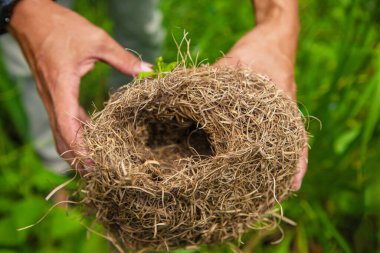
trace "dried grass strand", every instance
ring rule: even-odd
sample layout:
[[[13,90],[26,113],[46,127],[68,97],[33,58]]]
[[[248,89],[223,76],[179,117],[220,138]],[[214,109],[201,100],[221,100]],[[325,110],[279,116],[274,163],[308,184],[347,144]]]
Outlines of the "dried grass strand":
[[[84,161],[91,159],[93,163],[85,165],[88,172],[83,178],[83,201],[92,215],[105,226],[112,238],[125,248],[136,249],[170,249],[178,247],[221,242],[239,237],[250,228],[261,229],[278,226],[277,218],[283,218],[282,207],[279,215],[270,215],[270,211],[290,194],[291,178],[296,172],[299,155],[306,144],[306,133],[297,105],[287,97],[267,78],[244,69],[233,69],[205,65],[195,68],[177,67],[174,71],[156,79],[135,80],[132,84],[121,88],[112,96],[103,110],[94,114],[91,121],[83,126],[84,148],[89,151],[80,159]]]

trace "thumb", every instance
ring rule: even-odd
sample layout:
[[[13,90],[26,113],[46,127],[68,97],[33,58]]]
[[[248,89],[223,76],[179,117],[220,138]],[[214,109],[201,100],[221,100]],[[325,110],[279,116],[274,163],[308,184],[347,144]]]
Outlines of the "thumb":
[[[105,40],[103,45],[97,53],[97,57],[99,60],[109,64],[116,69],[121,72],[127,75],[135,76],[141,72],[150,72],[152,71],[151,67],[152,65],[141,60],[137,57],[125,49],[115,41],[111,37],[107,35],[107,39]]]

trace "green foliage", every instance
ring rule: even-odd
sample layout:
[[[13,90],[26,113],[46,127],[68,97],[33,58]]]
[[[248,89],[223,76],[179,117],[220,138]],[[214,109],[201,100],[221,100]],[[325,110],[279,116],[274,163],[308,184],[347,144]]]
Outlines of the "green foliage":
[[[380,45],[380,2],[376,0],[348,0],[324,1],[309,0],[299,1],[302,30],[300,36],[296,73],[299,105],[304,114],[316,117],[319,121],[309,117],[308,130],[312,136],[310,140],[309,170],[304,180],[302,189],[297,195],[284,203],[285,215],[299,224],[295,227],[283,224],[284,238],[280,244],[271,245],[282,236],[279,229],[267,232],[251,232],[244,236],[242,252],[380,252],[380,197],[380,174],[377,169],[380,162]],[[4,65],[0,64],[0,252],[106,252],[108,248],[107,241],[95,235],[86,240],[86,229],[80,225],[80,215],[72,210],[68,216],[63,209],[57,208],[40,224],[28,230],[17,232],[16,228],[32,224],[49,209],[51,204],[43,199],[54,187],[68,179],[53,174],[44,168],[28,142],[26,118],[18,94],[17,83],[7,76]],[[178,41],[182,40],[183,30],[188,31],[191,39],[191,53],[212,62],[222,56],[238,38],[253,26],[253,17],[249,1],[234,2],[225,0],[188,1],[162,0],[161,5],[164,16],[164,23],[168,33],[162,54],[167,62],[177,62],[177,49],[171,34]],[[104,65],[100,65],[83,80],[81,101],[88,107],[93,103],[100,108],[106,96],[106,80],[109,69]],[[77,10],[95,23],[108,31],[112,31],[112,23],[107,19],[105,1],[84,0],[77,2]],[[178,250],[177,253],[194,252],[233,252],[229,245],[212,247],[203,246],[200,250]],[[144,74],[152,77],[170,70],[174,65],[166,65],[160,58],[154,73]]]
[[[5,134],[11,132],[12,135],[16,133],[20,136],[25,139],[27,138],[27,125],[25,124],[26,120],[25,114],[21,103],[19,98],[19,94],[17,81],[11,80],[8,76],[6,72],[5,66],[0,61],[0,103],[1,107],[0,116],[0,129],[6,127],[9,132],[4,131],[0,132],[0,137]],[[7,126],[4,122],[8,122],[12,123]],[[4,143],[0,142],[0,146]],[[10,129],[14,126],[15,129]],[[4,137],[0,139],[5,139]],[[1,51],[0,54],[1,57]]]
[[[141,79],[145,77],[157,78],[158,76],[162,77],[166,75],[166,73],[170,72],[178,65],[177,62],[166,63],[163,58],[164,57],[158,57],[156,60],[156,64],[152,66],[153,72],[142,72],[138,74],[137,79]]]

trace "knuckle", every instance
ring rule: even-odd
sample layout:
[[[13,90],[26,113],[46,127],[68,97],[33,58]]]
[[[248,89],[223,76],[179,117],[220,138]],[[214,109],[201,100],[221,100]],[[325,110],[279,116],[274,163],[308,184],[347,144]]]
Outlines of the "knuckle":
[[[96,39],[100,41],[104,41],[104,40],[108,39],[109,36],[103,29],[99,28],[95,28],[95,29],[92,35],[94,39]]]

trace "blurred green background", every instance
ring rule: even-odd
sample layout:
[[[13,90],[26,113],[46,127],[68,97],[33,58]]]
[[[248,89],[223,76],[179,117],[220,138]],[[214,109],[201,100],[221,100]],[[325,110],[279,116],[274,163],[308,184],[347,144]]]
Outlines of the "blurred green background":
[[[326,1],[306,0],[300,2],[301,30],[296,71],[299,104],[302,111],[319,119],[322,123],[322,128],[317,120],[310,119],[308,130],[314,137],[310,139],[309,169],[298,196],[290,199],[284,203],[285,215],[299,224],[292,226],[283,223],[284,238],[280,244],[271,245],[282,236],[278,229],[267,232],[251,232],[244,238],[245,244],[240,248],[245,252],[380,252],[380,161],[380,2],[376,0],[330,0]],[[43,199],[53,188],[66,179],[46,170],[28,142],[27,123],[23,107],[19,99],[19,92],[5,71],[4,63],[0,61],[0,253],[33,252],[108,252],[108,243],[98,236],[86,233],[86,229],[80,225],[81,217],[73,210],[68,216],[63,209],[55,209],[41,224],[25,231],[17,232],[16,228],[28,225],[39,219],[52,205]],[[164,24],[168,33],[162,53],[166,61],[175,61],[176,49],[170,34],[179,35],[186,29],[192,41],[192,51],[212,62],[231,47],[236,40],[254,25],[250,1],[212,0],[199,0],[187,1],[161,0],[161,6],[164,16]],[[84,79],[82,102],[88,105],[93,102],[100,108],[105,98],[105,84],[109,70],[105,65],[98,65],[93,72]],[[76,3],[77,11],[108,31],[112,30],[112,24],[107,18],[104,1],[83,0]],[[228,246],[209,248],[203,247],[200,252],[233,252]],[[182,250],[177,252],[193,252]]]

